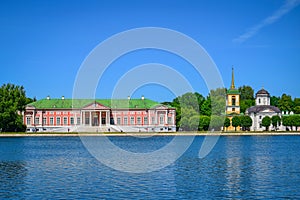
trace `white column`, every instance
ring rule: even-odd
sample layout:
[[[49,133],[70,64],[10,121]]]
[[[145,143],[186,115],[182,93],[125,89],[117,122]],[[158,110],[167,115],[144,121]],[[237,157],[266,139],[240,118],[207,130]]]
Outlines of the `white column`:
[[[99,121],[101,121],[99,123],[101,128],[102,124],[102,112],[100,111]]]
[[[148,114],[148,124],[147,123],[148,127],[150,126],[150,124],[152,124],[152,121],[149,121],[153,119],[150,119],[150,110],[149,109],[147,114]],[[151,123],[150,123],[151,122]]]
[[[91,110],[89,113],[89,126],[92,126],[92,122],[91,117],[92,119]]]
[[[168,111],[166,109],[165,113],[166,111],[165,118],[165,124],[168,124]]]
[[[106,125],[109,125],[110,123],[110,117],[109,116],[111,115],[108,115],[109,111],[106,111]]]

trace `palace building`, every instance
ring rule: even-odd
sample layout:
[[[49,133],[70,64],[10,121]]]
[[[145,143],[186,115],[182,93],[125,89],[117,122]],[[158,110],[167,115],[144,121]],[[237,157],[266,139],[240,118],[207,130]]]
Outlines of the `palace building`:
[[[232,125],[232,120],[233,116],[241,114],[240,113],[240,94],[239,90],[235,88],[234,77],[234,70],[232,67],[232,74],[231,87],[227,90],[226,99],[226,116],[230,119],[231,125],[225,130],[230,131],[236,130],[235,129]],[[239,127],[237,127],[237,130],[239,130]]]
[[[23,114],[24,123],[27,127],[27,132],[38,131],[63,132],[105,132],[109,131],[124,132],[147,132],[170,131],[176,131],[176,115],[175,108],[167,106],[143,97],[140,99],[116,99],[66,99],[63,97],[60,99],[51,99],[48,96],[46,99],[42,99],[27,105]]]

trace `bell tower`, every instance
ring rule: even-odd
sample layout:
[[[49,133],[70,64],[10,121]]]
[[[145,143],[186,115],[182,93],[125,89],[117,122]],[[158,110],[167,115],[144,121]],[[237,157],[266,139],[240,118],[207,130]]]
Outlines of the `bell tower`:
[[[232,74],[231,85],[229,89],[227,90],[226,99],[226,113],[227,117],[231,120],[233,116],[241,114],[240,113],[240,94],[239,90],[235,88],[234,75],[234,69],[232,66]],[[227,130],[232,131],[230,130],[234,130],[234,128],[233,126],[229,126]]]

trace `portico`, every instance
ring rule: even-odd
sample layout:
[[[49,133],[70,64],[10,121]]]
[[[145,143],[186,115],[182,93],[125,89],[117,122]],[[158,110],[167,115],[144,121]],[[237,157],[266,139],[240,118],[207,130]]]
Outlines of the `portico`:
[[[108,110],[82,110],[81,112],[81,116],[82,122],[81,120],[81,125],[88,126],[98,126],[109,125],[110,123],[110,111]]]

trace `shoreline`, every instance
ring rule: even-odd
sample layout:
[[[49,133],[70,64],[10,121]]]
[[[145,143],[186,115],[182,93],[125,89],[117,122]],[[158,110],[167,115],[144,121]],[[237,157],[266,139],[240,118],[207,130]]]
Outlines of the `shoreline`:
[[[109,136],[107,137],[116,136],[118,137],[123,136],[143,137],[158,136],[295,136],[299,135],[300,137],[300,132],[213,132],[215,133],[209,132],[180,132],[162,133],[164,132],[156,133],[124,133],[119,133],[115,132],[117,133],[0,133],[0,138],[3,137],[72,137],[93,136],[102,136],[100,137]]]

